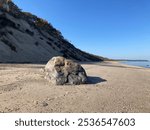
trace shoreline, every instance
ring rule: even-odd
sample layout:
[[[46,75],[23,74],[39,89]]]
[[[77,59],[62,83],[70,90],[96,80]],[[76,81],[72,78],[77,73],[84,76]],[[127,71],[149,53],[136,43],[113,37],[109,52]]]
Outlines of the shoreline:
[[[149,62],[144,62],[140,61],[142,62],[134,61],[136,62],[132,61],[120,61],[120,63],[127,65],[138,67],[141,67],[150,69],[150,62],[148,61]],[[145,64],[146,63],[148,64]]]

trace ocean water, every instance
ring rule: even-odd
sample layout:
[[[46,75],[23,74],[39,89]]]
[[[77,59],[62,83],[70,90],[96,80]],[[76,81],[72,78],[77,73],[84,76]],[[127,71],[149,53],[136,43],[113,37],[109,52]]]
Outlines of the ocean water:
[[[146,68],[150,68],[150,61],[145,62],[147,61],[121,61],[121,63],[129,65],[137,66]]]

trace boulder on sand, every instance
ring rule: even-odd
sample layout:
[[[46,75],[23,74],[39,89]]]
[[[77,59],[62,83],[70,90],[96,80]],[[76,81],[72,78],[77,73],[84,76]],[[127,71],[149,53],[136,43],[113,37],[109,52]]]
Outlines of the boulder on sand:
[[[74,85],[85,84],[87,81],[87,76],[85,71],[81,65],[71,60],[66,59],[63,57],[57,56],[59,57],[54,57],[46,64],[45,69],[45,74],[46,76],[44,77],[52,83],[58,85],[63,85],[67,84]]]

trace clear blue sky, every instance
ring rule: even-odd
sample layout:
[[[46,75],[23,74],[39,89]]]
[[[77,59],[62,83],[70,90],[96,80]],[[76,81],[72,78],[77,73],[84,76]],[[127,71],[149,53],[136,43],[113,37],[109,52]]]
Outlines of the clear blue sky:
[[[140,59],[150,59],[150,0],[13,0],[23,11],[28,11],[40,17],[45,19],[51,23],[55,27],[62,32],[63,36],[70,41],[77,47],[85,51],[99,55],[111,58],[117,58]]]

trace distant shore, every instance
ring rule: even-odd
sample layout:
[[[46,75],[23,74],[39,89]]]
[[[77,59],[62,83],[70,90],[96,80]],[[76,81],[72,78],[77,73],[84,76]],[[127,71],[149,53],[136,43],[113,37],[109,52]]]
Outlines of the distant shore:
[[[138,62],[149,62],[149,60],[133,60],[123,59],[119,59],[117,60],[111,60],[114,61],[130,61],[133,62],[131,61]]]

